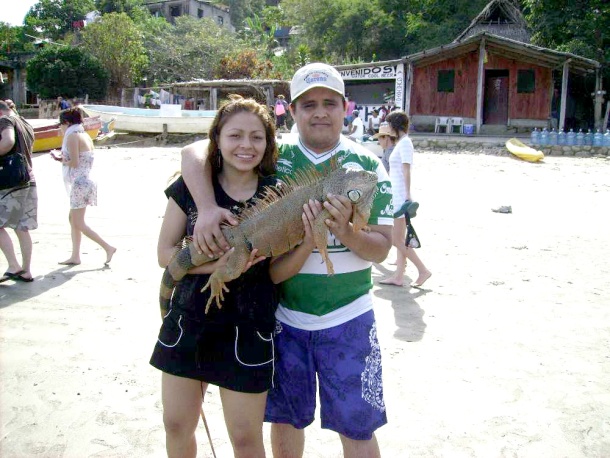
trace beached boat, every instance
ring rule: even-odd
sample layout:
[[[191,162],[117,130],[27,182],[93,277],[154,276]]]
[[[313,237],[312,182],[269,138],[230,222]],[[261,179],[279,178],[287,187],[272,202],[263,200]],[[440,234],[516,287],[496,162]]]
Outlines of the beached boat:
[[[544,158],[544,154],[543,152],[530,147],[515,138],[512,138],[506,141],[506,147],[510,153],[519,158],[526,161],[531,162],[538,162]]]
[[[63,135],[58,121],[45,119],[41,120],[32,119],[27,121],[33,126],[35,138],[33,146],[33,152],[40,152],[55,149],[60,149],[63,141]],[[94,140],[98,135],[99,131],[103,124],[100,117],[88,117],[83,119],[83,127],[90,137]]]
[[[165,132],[172,134],[207,134],[216,114],[215,110],[181,110],[180,105],[162,105],[160,109],[147,109],[102,105],[80,105],[90,116],[100,116],[103,121],[109,121],[115,117],[115,130],[137,133],[150,133],[161,134]]]

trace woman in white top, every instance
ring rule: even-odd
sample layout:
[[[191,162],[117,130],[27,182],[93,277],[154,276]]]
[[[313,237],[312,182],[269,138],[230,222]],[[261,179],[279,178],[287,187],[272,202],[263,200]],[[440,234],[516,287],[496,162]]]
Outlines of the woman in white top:
[[[389,127],[389,132],[396,137],[398,141],[389,158],[390,178],[392,184],[393,206],[396,211],[407,200],[412,200],[410,189],[414,148],[411,140],[408,136],[409,122],[408,115],[402,111],[394,111],[387,115],[386,120]],[[415,265],[418,271],[418,277],[410,286],[415,287],[421,287],[432,274],[426,267],[414,250],[419,247],[420,243],[407,214],[395,218],[393,230],[393,243],[397,250],[396,272],[379,283],[399,286],[403,286],[407,258]]]
[[[368,121],[368,132],[370,135],[374,135],[378,133],[381,120],[381,118],[379,115],[379,111],[375,109],[374,109],[371,116],[369,116]]]

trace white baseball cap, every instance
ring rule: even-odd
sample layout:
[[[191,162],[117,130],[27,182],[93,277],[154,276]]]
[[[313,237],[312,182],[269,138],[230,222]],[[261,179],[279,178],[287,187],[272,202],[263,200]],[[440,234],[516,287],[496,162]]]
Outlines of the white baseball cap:
[[[290,85],[291,100],[294,102],[300,95],[313,88],[322,87],[329,89],[338,93],[345,97],[345,87],[344,82],[339,72],[333,67],[327,64],[321,63],[311,63],[300,68],[295,74]]]

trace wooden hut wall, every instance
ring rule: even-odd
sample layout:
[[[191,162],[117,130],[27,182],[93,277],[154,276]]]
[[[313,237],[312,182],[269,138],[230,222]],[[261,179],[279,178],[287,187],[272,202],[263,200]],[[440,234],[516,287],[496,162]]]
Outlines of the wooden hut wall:
[[[552,73],[551,69],[495,55],[491,52],[488,52],[488,61],[485,65],[485,70],[508,70],[509,76],[508,115],[509,119],[522,119],[547,120],[550,116]],[[535,85],[535,89],[533,93],[517,93],[517,78],[519,70],[534,70]]]
[[[423,66],[415,66],[413,74],[413,81],[411,97],[411,115],[434,116],[457,116],[469,118],[476,118],[476,99],[478,52],[473,52],[464,55]],[[455,70],[454,92],[437,92],[438,74],[439,70]]]
[[[465,118],[476,118],[478,51],[414,68],[411,98],[411,115],[422,116],[457,116]],[[509,76],[509,85],[508,116],[512,119],[529,119],[546,120],[550,114],[550,90],[552,74],[551,69],[507,58],[488,52],[488,60],[483,69],[488,70],[508,70]],[[535,71],[535,93],[517,93],[517,80],[518,70],[531,70]],[[438,74],[439,70],[455,70],[454,92],[438,92],[437,88]]]

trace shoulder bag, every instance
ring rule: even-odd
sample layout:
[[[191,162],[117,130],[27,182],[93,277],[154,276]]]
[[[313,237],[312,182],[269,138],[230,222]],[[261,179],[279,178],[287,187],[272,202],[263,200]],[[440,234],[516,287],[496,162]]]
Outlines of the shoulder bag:
[[[24,155],[20,153],[12,153],[0,156],[0,190],[8,189],[26,185],[30,180],[30,176],[26,159]]]

